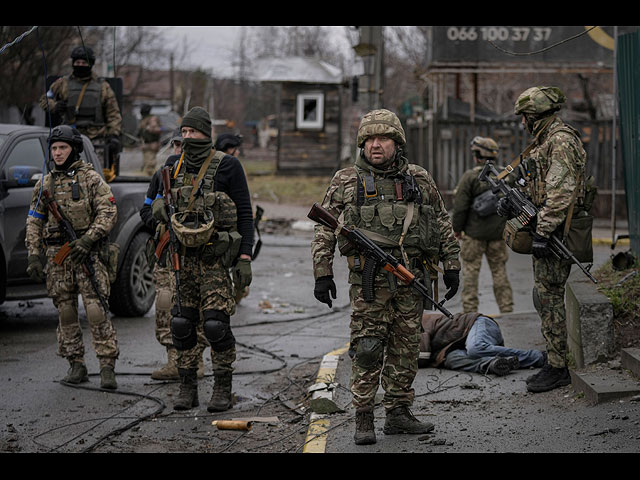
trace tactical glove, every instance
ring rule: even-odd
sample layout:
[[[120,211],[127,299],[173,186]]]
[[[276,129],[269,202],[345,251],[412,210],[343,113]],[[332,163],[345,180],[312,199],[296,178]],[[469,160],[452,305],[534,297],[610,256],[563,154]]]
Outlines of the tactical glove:
[[[76,240],[72,241],[69,245],[71,249],[69,256],[74,264],[80,265],[84,263],[88,257],[91,250],[93,246],[94,242],[88,235],[84,235]]]
[[[450,300],[456,294],[459,287],[459,270],[445,270],[443,277],[444,283],[448,290],[445,296],[445,300]]]
[[[336,286],[332,276],[324,276],[317,279],[315,284],[314,293],[315,298],[319,301],[326,304],[331,308],[332,306],[332,302],[331,298],[336,299]]]
[[[516,216],[516,213],[512,209],[509,200],[505,197],[498,199],[497,208],[497,215],[510,219]]]
[[[169,223],[169,219],[166,208],[166,203],[163,197],[158,197],[153,201],[151,206],[152,214],[153,218],[162,223],[167,224]]]
[[[252,280],[251,260],[243,258],[239,258],[234,268],[233,272],[234,284],[237,290],[241,290],[250,285]]]
[[[28,260],[27,273],[33,281],[40,283],[44,282],[45,278],[42,264],[39,255],[29,255]]]
[[[538,259],[547,258],[553,254],[549,248],[549,239],[538,234],[535,232],[531,234],[533,238],[532,247],[532,253],[534,257]]]

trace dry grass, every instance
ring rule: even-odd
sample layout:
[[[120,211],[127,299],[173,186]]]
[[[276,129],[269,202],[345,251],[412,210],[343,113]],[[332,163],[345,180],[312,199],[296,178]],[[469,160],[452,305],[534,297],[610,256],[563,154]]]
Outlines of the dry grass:
[[[640,266],[637,261],[624,270],[614,270],[610,260],[593,274],[598,280],[598,290],[610,299],[613,308],[616,348],[640,347]]]

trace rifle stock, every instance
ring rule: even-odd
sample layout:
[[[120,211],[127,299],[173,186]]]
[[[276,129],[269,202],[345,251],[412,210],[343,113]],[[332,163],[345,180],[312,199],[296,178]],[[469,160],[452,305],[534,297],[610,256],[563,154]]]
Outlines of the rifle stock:
[[[440,303],[438,303],[429,295],[427,287],[420,282],[411,272],[394,257],[383,250],[356,228],[350,228],[339,224],[338,220],[328,211],[315,202],[308,214],[308,218],[330,229],[337,234],[343,235],[356,250],[365,257],[366,261],[372,261],[378,263],[385,270],[391,273],[407,285],[411,286],[439,310],[449,318],[453,318],[453,315]]]

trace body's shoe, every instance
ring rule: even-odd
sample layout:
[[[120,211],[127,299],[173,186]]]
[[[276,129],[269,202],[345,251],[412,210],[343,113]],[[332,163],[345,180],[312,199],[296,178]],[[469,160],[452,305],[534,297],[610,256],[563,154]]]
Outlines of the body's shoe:
[[[488,372],[499,376],[503,376],[520,367],[519,359],[515,356],[506,357],[500,356],[495,356],[491,361],[488,366]]]

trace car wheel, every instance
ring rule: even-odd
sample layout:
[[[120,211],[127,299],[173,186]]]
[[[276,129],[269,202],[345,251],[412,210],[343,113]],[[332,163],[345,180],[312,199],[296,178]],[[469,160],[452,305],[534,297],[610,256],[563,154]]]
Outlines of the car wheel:
[[[148,312],[155,300],[155,288],[152,270],[149,266],[146,255],[146,245],[150,235],[145,232],[140,232],[134,236],[126,251],[122,265],[118,272],[116,280],[112,285],[109,305],[112,312],[117,316],[132,317],[142,316]]]

